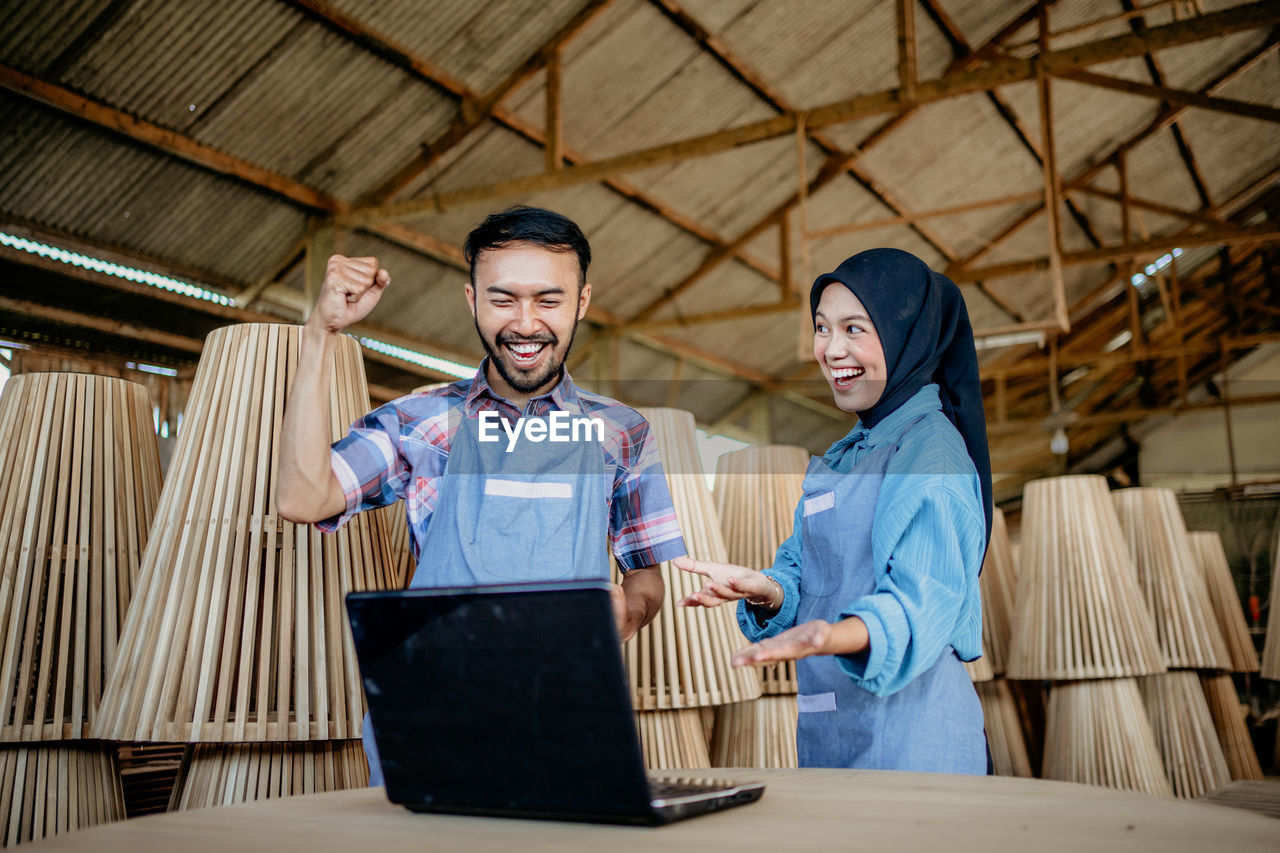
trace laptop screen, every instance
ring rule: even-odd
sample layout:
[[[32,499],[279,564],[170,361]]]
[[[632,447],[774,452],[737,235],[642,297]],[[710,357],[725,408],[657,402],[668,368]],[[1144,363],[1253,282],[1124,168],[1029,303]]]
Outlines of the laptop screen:
[[[412,807],[487,812],[628,814],[647,807],[649,798],[630,699],[606,584],[589,583],[462,590],[421,590],[350,594],[347,604],[390,800]]]

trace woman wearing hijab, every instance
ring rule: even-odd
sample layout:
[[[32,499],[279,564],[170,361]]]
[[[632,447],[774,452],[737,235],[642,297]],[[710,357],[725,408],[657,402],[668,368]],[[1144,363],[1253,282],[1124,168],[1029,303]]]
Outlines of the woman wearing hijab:
[[[861,252],[815,281],[809,297],[815,328],[814,353],[839,407],[860,417],[854,429],[809,466],[792,536],[780,546],[772,568],[762,573],[738,566],[679,558],[676,565],[706,578],[703,589],[680,602],[686,606],[714,606],[737,600],[739,626],[753,644],[733,655],[734,666],[798,659],[799,694],[799,765],[983,774],[987,766],[982,710],[962,661],[981,654],[981,611],[978,576],[989,535],[991,508],[990,470],[977,362],[970,323],[959,288],[911,254],[890,248]]]

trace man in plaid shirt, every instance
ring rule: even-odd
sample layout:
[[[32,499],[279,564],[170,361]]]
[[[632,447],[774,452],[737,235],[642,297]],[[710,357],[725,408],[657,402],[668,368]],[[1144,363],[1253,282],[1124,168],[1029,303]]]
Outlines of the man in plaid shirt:
[[[330,446],[327,432],[328,388],[336,336],[369,313],[391,280],[374,258],[330,257],[318,302],[303,330],[298,373],[286,408],[277,493],[278,510],[286,519],[334,531],[355,513],[405,499],[417,567],[412,586],[442,586],[534,580],[608,578],[606,541],[623,571],[622,583],[613,587],[614,613],[621,639],[628,639],[657,613],[665,588],[656,564],[687,553],[647,421],[634,410],[608,398],[579,390],[563,367],[578,321],[585,315],[592,289],[585,277],[591,253],[584,235],[570,219],[543,209],[519,207],[490,216],[468,236],[465,247],[472,278],[464,290],[487,355],[474,377],[431,392],[408,395],[377,409],[354,424],[347,436]]]

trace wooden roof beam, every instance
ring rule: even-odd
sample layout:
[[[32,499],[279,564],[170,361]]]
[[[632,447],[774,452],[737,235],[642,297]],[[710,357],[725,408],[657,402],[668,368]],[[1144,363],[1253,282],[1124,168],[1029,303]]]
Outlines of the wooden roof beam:
[[[1064,182],[1064,189],[1071,190],[1082,187],[1111,165],[1116,156],[1130,151],[1154,134],[1168,126],[1186,111],[1187,107],[1171,107],[1158,114],[1152,122],[1108,153],[1095,159],[1094,164]],[[1280,31],[1273,30],[1265,43],[1247,54],[1215,77],[1198,91],[1203,94],[1209,94],[1252,68],[1280,45]],[[947,274],[951,275],[962,268],[973,264],[1002,244],[1044,208],[1040,204],[1009,225],[981,248],[966,258],[948,268]]]
[[[1167,103],[1187,107],[1192,107],[1270,122],[1280,122],[1280,109],[1260,104],[1228,98],[1210,96],[1196,92],[1149,84],[1078,69],[1062,74],[1062,78],[1098,87],[1161,100]]]
[[[1011,83],[1033,80],[1038,66],[1053,74],[1200,41],[1217,36],[1280,23],[1280,0],[1261,1],[1146,30],[1141,34],[1122,35],[1051,52],[1034,59],[1007,58],[972,71],[958,72],[918,83],[915,101],[904,102],[897,87],[821,106],[808,112],[806,126],[817,129],[875,115],[900,112],[914,105],[931,103]],[[512,178],[484,185],[439,193],[401,203],[359,208],[339,218],[346,227],[400,220],[471,204],[489,203],[603,180],[627,172],[717,153],[795,132],[796,116],[787,114],[692,138],[688,138],[547,173]]]

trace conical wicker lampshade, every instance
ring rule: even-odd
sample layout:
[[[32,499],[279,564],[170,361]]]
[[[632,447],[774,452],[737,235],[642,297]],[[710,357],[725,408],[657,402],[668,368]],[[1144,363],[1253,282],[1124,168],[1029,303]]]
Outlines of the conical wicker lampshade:
[[[759,676],[750,668],[730,669],[729,662],[732,652],[746,644],[731,607],[695,608],[678,607],[675,602],[701,588],[700,578],[674,568],[668,561],[661,566],[666,588],[663,607],[653,621],[627,643],[624,650],[637,711],[712,706],[758,698],[761,694]],[[696,559],[726,561],[727,555],[712,497],[703,477],[697,449],[694,417],[688,412],[671,409],[645,409],[640,412],[648,420],[658,446],[672,498],[689,554]]]
[[[797,768],[798,764],[796,731],[798,720],[798,703],[795,694],[782,695],[766,695],[756,700],[720,706],[715,709],[715,725],[710,748],[712,766],[728,767]]]
[[[363,711],[362,693],[342,599],[348,591],[397,586],[380,515],[362,514],[333,536],[280,519],[275,507],[276,449],[287,391],[296,369],[300,327],[248,324],[218,329],[207,338],[143,562],[139,583],[94,732],[99,737],[125,740],[216,742],[325,740],[358,738]],[[331,387],[330,430],[338,436],[367,409],[369,402],[357,343],[344,337],[337,349]]]
[[[1213,612],[1227,647],[1231,672],[1259,672],[1260,661],[1245,619],[1239,596],[1218,532],[1189,532],[1188,537],[1192,551],[1207,588]]]
[[[1006,669],[1007,677],[1021,679],[1077,679],[1149,674],[1165,671],[1165,664],[1104,479],[1099,476],[1065,476],[1029,482],[1024,493],[1022,541],[1014,621]]]
[[[962,662],[973,683],[979,683],[990,682],[996,677],[991,665],[986,643],[984,637],[983,648],[983,655],[976,660],[969,662]]]
[[[397,503],[377,511],[385,516],[384,522],[388,533],[388,541],[398,587],[407,587],[416,568],[413,558],[409,525],[402,503]]]
[[[112,746],[99,743],[45,743],[29,745],[0,744],[0,848],[121,820],[126,816],[116,752]]]
[[[700,708],[643,711],[636,714],[645,766],[648,770],[666,770],[711,767],[707,738]]]
[[[1004,674],[1012,630],[1012,623],[1017,574],[1003,511],[998,507],[993,510],[992,533],[980,576],[980,587],[982,600],[984,657],[988,660],[992,672],[998,676]]]
[[[222,745],[200,744],[195,746],[183,778],[175,789],[172,810],[180,811],[266,799],[369,786],[368,763],[360,740],[337,740],[293,744],[259,743]]]
[[[1245,720],[1245,713],[1230,675],[1201,675],[1201,684],[1207,704],[1232,780],[1260,781],[1264,778],[1258,757]]]
[[[995,775],[1031,778],[1033,774],[1015,699],[1007,681],[1000,679],[975,685],[983,710],[985,721],[985,729]]]
[[[1181,671],[1146,677],[1139,680],[1140,690],[1175,797],[1195,798],[1221,787],[1232,780],[1197,674],[1192,672]]]
[[[0,672],[4,714],[0,719],[0,741],[56,741],[88,737],[137,578],[140,559],[160,493],[161,474],[150,397],[141,385],[114,378],[70,373],[22,374],[9,380],[0,404],[0,469],[10,475],[0,478],[0,552],[4,555],[0,588],[0,632],[4,649]]]
[[[1162,488],[1130,488],[1114,492],[1112,496],[1147,605],[1152,614],[1161,648],[1170,668],[1229,669],[1230,661],[1222,634],[1212,611],[1207,589],[1191,549],[1182,515],[1173,492]]]
[[[1046,712],[1046,735],[1042,778],[1138,791],[1158,796],[1171,797],[1172,791],[1164,771],[1159,750],[1134,678],[1069,682],[1052,686]]]
[[[1280,522],[1275,527],[1275,537],[1271,545],[1270,552],[1272,563],[1268,613],[1265,638],[1260,671],[1261,677],[1273,680],[1280,680],[1280,616],[1275,615],[1280,613],[1280,584],[1274,580],[1280,577]],[[1277,738],[1276,754],[1280,757],[1280,738]],[[1280,758],[1275,762],[1280,766]]]
[[[786,445],[754,446],[723,454],[718,458],[714,494],[730,563],[760,570],[771,568],[779,545],[792,534],[795,510],[803,494],[803,483],[810,456],[804,448]],[[761,668],[762,687],[764,694],[794,694],[798,688],[794,661]]]

